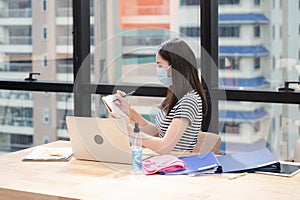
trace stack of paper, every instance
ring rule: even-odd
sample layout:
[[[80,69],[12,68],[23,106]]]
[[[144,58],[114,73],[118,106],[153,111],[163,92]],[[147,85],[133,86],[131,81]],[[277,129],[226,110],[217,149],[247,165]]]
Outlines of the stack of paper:
[[[38,146],[34,148],[34,150],[23,158],[23,161],[68,161],[71,157],[73,153],[71,147],[48,147]]]

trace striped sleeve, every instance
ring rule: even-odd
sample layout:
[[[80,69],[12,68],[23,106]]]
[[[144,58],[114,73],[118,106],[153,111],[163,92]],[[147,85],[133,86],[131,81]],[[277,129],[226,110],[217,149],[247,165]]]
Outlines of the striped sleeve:
[[[190,124],[194,122],[195,118],[196,118],[199,105],[197,103],[197,99],[193,97],[195,96],[189,95],[182,97],[182,101],[178,104],[178,106],[175,111],[175,114],[174,118],[186,118],[189,120]]]

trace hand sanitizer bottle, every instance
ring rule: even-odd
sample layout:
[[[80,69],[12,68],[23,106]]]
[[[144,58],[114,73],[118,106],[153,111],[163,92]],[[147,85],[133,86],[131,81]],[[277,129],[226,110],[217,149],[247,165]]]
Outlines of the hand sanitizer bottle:
[[[138,173],[142,172],[142,135],[140,131],[138,123],[135,123],[134,125],[134,129],[133,133],[134,135],[132,145],[132,172],[134,173]]]

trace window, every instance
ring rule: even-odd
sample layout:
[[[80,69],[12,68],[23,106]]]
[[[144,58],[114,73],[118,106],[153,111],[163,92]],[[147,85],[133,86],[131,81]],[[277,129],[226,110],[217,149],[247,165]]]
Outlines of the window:
[[[49,54],[45,53],[43,55],[43,65],[44,67],[48,67],[48,55]]]
[[[33,143],[33,136],[29,135],[14,134],[10,134],[12,135],[9,135],[10,139],[10,147],[11,151],[16,151],[24,149],[24,147],[27,148],[31,147],[31,146]],[[2,136],[4,135],[0,135],[0,137]],[[8,136],[7,134],[6,137]],[[5,150],[4,148],[3,150]]]
[[[254,27],[254,37],[260,37],[260,26],[258,25]]]
[[[8,40],[7,42],[11,45],[15,44],[16,45],[31,45],[32,43],[32,32],[31,27],[26,25],[27,26],[14,26],[8,27],[8,36],[9,34]],[[1,35],[0,37],[1,39]],[[3,39],[3,36],[2,37]]]
[[[272,36],[274,40],[275,38],[275,26],[273,24],[272,29]]]
[[[43,12],[47,11],[47,0],[42,0],[42,11],[45,11]]]
[[[49,136],[45,135],[47,136],[43,136],[43,144],[46,144],[50,142],[50,140]]]
[[[183,36],[195,37],[199,37],[200,35],[200,27],[180,27],[180,32],[182,35]]]
[[[254,5],[259,6],[261,2],[259,1],[261,0],[254,0]]]
[[[254,58],[254,69],[260,69],[260,58],[258,57],[256,58]]]
[[[227,70],[238,70],[240,66],[239,65],[240,59],[237,57],[220,57],[219,62],[219,69],[224,70],[224,69]]]
[[[283,119],[282,121],[283,117],[284,116],[280,115],[280,127],[282,127],[282,125]]]
[[[42,28],[42,39],[47,40],[48,35],[46,34],[48,34],[47,31],[47,27],[45,24]]]
[[[282,37],[282,26],[280,26],[279,33],[281,39]]]
[[[50,122],[50,112],[49,108],[44,108],[43,113],[43,123],[45,124],[49,124]]]
[[[192,5],[200,5],[200,0],[180,0],[180,5],[189,5],[187,6]]]
[[[219,37],[239,37],[240,35],[240,27],[238,26],[220,26],[219,29]]]
[[[240,2],[240,0],[219,0],[218,4],[219,2],[219,5],[230,5],[239,4]]]
[[[222,132],[224,133],[231,134],[239,134],[240,132],[240,123],[234,122],[225,122],[223,126]]]

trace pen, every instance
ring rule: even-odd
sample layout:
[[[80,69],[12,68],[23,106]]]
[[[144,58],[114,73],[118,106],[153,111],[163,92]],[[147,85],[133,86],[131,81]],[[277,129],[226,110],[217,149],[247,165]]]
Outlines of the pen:
[[[128,93],[126,93],[126,94],[121,97],[124,98],[131,95],[135,92],[135,91],[135,90]],[[119,99],[114,99],[113,102],[117,101]]]
[[[236,179],[243,176],[247,175],[247,172],[243,172],[245,173],[242,173],[235,175],[230,176],[229,179],[230,180]]]
[[[58,156],[59,157],[64,155],[62,154],[57,153],[53,153],[49,155],[52,156]]]

